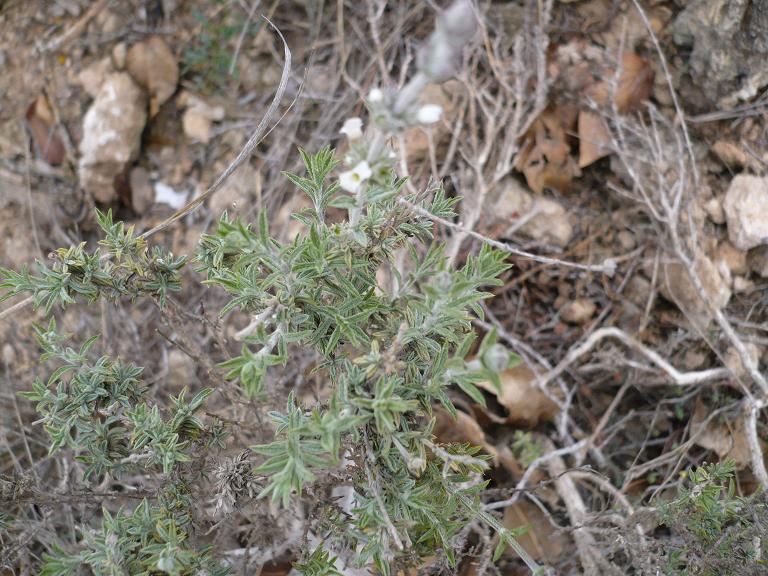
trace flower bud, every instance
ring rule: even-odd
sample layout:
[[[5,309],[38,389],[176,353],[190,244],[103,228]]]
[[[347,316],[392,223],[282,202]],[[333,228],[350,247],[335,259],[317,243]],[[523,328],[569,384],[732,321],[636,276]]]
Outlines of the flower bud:
[[[362,120],[358,117],[347,118],[339,132],[346,135],[350,140],[356,140],[362,137]]]
[[[442,115],[443,110],[441,106],[432,104],[421,106],[417,112],[417,120],[423,124],[432,124],[438,122]]]
[[[437,25],[437,29],[444,33],[451,41],[452,44],[461,47],[471,40],[475,33],[477,28],[477,21],[470,0],[459,0],[443,12],[438,21]]]
[[[372,103],[377,103],[382,101],[384,97],[382,90],[378,88],[373,88],[368,95],[368,101]]]
[[[483,356],[483,363],[488,369],[494,372],[499,373],[505,370],[509,366],[510,360],[510,353],[502,344],[494,344],[487,350]]]
[[[435,285],[437,289],[441,292],[447,292],[452,288],[453,284],[453,277],[448,271],[442,271],[435,276]]]
[[[418,57],[419,69],[434,82],[443,82],[455,75],[461,52],[474,35],[477,28],[477,22],[470,0],[457,0],[454,4],[442,13],[438,19],[435,31],[430,38],[429,44],[420,51]]]

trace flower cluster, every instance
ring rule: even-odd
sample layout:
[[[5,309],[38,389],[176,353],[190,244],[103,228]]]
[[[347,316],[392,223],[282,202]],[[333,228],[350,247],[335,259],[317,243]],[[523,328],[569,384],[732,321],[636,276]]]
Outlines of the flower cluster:
[[[371,90],[366,101],[371,123],[367,135],[363,129],[363,120],[358,117],[347,118],[339,132],[347,137],[350,149],[343,159],[348,169],[340,174],[339,182],[342,189],[357,196],[355,202],[359,211],[365,203],[364,190],[369,180],[376,181],[377,176],[385,178],[392,166],[396,154],[385,145],[388,138],[413,126],[434,124],[441,120],[443,110],[441,106],[433,103],[423,104],[419,102],[421,94],[429,82],[442,82],[454,75],[460,53],[475,33],[476,21],[470,1],[463,0],[456,3],[440,16],[436,29],[429,42],[420,53],[418,74],[401,90],[386,90],[378,87]]]

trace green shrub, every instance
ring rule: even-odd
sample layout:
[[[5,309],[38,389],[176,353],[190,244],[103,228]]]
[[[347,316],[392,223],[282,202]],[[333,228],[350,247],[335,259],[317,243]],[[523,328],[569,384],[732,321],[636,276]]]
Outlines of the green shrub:
[[[764,493],[758,492],[747,498],[736,496],[734,478],[735,464],[732,460],[720,463],[704,465],[690,472],[688,481],[680,488],[678,498],[661,508],[663,522],[672,530],[675,537],[674,544],[666,547],[666,573],[675,576],[700,576],[751,575],[768,573],[768,567],[759,554],[768,530],[768,503]]]
[[[364,136],[360,118],[348,119],[341,131],[350,140],[344,170],[334,175],[339,162],[330,146],[311,154],[300,150],[307,172],[285,175],[313,205],[295,216],[304,229],[292,242],[281,242],[270,233],[268,215],[262,211],[255,226],[223,214],[215,233],[203,235],[193,263],[206,284],[226,291],[230,298],[219,314],[240,309],[253,319],[237,336],[244,342],[240,355],[220,363],[225,375],[247,397],[259,397],[269,372],[287,364],[295,346],[316,351],[316,372],[332,392],[328,401],[307,411],[290,393],[283,412],[272,412],[275,440],[250,448],[259,465],[251,471],[244,456],[216,472],[220,508],[228,508],[247,491],[287,508],[321,477],[332,474],[351,497],[307,529],[323,532],[324,544],[308,550],[298,568],[309,574],[333,574],[334,557],[347,549],[360,566],[374,565],[382,574],[437,554],[455,566],[458,532],[479,518],[499,533],[498,555],[510,545],[536,574],[543,570],[517,543],[513,534],[481,506],[486,460],[473,445],[439,444],[433,435],[433,406],[439,404],[456,414],[448,393],[454,385],[482,403],[476,381],[493,380],[514,360],[489,331],[478,345],[476,360],[466,361],[477,340],[471,318],[482,315],[481,301],[491,296],[484,288],[501,284],[499,277],[509,267],[503,254],[484,245],[457,270],[447,263],[443,243],[433,240],[433,218],[452,219],[458,198],[448,198],[439,186],[414,195],[405,191],[405,180],[396,176],[388,138],[408,127],[439,120],[440,106],[419,104],[422,87],[451,77],[460,53],[474,32],[474,17],[470,3],[460,2],[441,16],[437,30],[420,57],[420,71],[402,91],[372,90],[367,103],[372,126]],[[74,452],[93,481],[138,468],[164,477],[157,500],[113,515],[104,510],[100,529],[82,526],[76,546],[60,544],[45,559],[44,574],[64,574],[87,564],[95,574],[213,574],[227,572],[209,548],[194,546],[187,486],[198,449],[220,443],[221,431],[198,416],[210,389],[201,390],[188,402],[182,392],[166,413],[146,400],[139,367],[111,358],[90,359],[91,339],[77,349],[67,347],[52,323],[38,332],[44,358],[61,363],[47,381],[38,380],[25,396],[34,401],[51,438],[51,452],[65,445]],[[97,214],[105,235],[100,248],[88,253],[85,245],[59,250],[51,266],[38,262],[36,272],[0,270],[5,297],[28,292],[48,316],[55,307],[104,299],[151,297],[162,311],[170,292],[180,290],[180,272],[187,260],[148,247],[145,240],[107,214]],[[326,212],[331,207],[348,211],[345,222],[329,222]],[[520,438],[520,449],[532,458],[534,447]],[[396,266],[397,254],[405,255],[406,266]],[[382,270],[392,282],[379,281]]]

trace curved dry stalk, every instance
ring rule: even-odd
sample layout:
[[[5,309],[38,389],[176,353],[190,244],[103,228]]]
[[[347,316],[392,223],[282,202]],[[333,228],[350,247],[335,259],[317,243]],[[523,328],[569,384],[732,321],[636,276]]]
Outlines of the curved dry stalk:
[[[561,266],[589,272],[596,272],[611,276],[616,272],[616,259],[609,258],[599,265],[588,265],[535,254],[516,248],[507,243],[501,242],[482,235],[464,226],[454,223],[432,214],[428,211],[400,197],[397,201],[407,206],[419,214],[442,225],[477,239],[501,251],[542,263],[557,266]]]
[[[732,372],[727,368],[714,368],[705,370],[689,372],[682,372],[678,370],[654,350],[650,349],[622,330],[614,327],[605,327],[595,331],[585,340],[581,343],[572,347],[561,362],[549,372],[539,379],[539,385],[544,386],[553,379],[559,376],[580,358],[592,350],[598,343],[608,338],[616,338],[632,349],[642,354],[660,368],[679,386],[689,386],[701,384],[730,377]]]

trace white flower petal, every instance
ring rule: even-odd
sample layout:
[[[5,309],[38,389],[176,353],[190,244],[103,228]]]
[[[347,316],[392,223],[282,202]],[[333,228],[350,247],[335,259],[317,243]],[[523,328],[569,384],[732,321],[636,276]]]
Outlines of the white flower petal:
[[[432,104],[421,106],[417,113],[417,120],[423,124],[431,124],[440,120],[443,110],[441,106]]]
[[[358,117],[353,117],[347,119],[340,130],[340,134],[345,134],[350,140],[354,140],[359,139],[362,135],[362,128],[363,124],[361,119]]]
[[[341,188],[349,192],[355,193],[358,189],[362,182],[357,174],[353,170],[342,172],[339,176],[339,183]]]
[[[342,189],[350,192],[355,193],[363,182],[371,177],[372,171],[367,161],[361,161],[351,170],[343,172],[339,175],[339,183]]]
[[[369,93],[368,98],[369,102],[375,103],[382,101],[384,96],[382,90],[378,88],[373,88]]]
[[[367,161],[362,161],[356,165],[353,169],[354,172],[358,174],[359,178],[363,181],[371,177],[372,173],[371,167]]]

